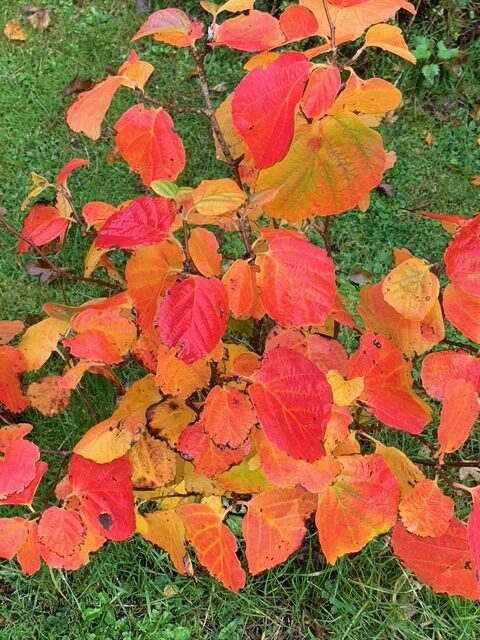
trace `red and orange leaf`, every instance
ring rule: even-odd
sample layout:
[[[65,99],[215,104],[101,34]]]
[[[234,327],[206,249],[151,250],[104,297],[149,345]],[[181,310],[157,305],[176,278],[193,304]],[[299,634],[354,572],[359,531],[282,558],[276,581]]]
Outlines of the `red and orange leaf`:
[[[315,496],[300,488],[276,489],[254,496],[248,503],[248,510],[243,520],[243,531],[246,547],[246,556],[250,573],[254,575],[271,568],[287,560],[289,556],[299,548],[307,532],[305,522],[315,510],[317,501]]]
[[[63,216],[57,208],[51,205],[41,204],[35,204],[31,209],[24,222],[22,230],[22,234],[26,240],[20,239],[18,246],[18,252],[22,254],[32,250],[26,239],[30,241],[37,246],[42,246],[47,244],[58,238],[62,240],[68,228],[70,222],[67,218]]]
[[[69,467],[69,478],[74,492],[80,502],[80,514],[89,526],[109,540],[122,541],[132,536],[135,530],[134,500],[130,476],[132,467],[126,458],[120,458],[110,463],[100,465],[73,453]]]
[[[76,445],[74,449],[75,453],[98,463],[107,463],[124,456],[139,439],[144,431],[147,419],[146,414],[149,407],[159,402],[161,398],[152,375],[148,375],[136,381],[127,391],[118,407],[110,417],[89,429]]]
[[[18,349],[23,355],[27,364],[28,371],[36,371],[42,367],[56,348],[62,336],[66,334],[70,326],[70,322],[53,317],[49,317],[27,328],[18,345]]]
[[[347,80],[345,89],[339,94],[331,110],[331,114],[341,114],[345,112],[352,112],[360,114],[362,116],[373,116],[373,119],[367,118],[368,122],[375,125],[379,124],[384,115],[388,112],[396,109],[400,106],[402,99],[402,93],[391,83],[381,78],[371,78],[364,80],[359,77],[352,71],[350,76]]]
[[[316,0],[300,0],[300,4],[307,7],[314,13],[319,25],[318,34],[330,39],[331,32],[329,19],[335,25],[335,41],[337,45],[357,39],[370,25],[390,20],[401,7],[415,15],[415,8],[413,4],[405,0],[328,0],[328,7]]]
[[[236,318],[248,317],[252,317],[258,320],[264,315],[264,310],[259,297],[259,289],[256,280],[256,271],[255,267],[244,260],[239,259],[234,261],[224,275],[222,281],[227,292],[229,309]]]
[[[63,340],[63,345],[70,349],[71,355],[76,357],[99,362],[109,365],[118,364],[122,362],[122,357],[118,351],[104,335],[91,330],[87,330],[81,334],[69,339]]]
[[[312,65],[301,53],[291,52],[284,54],[265,69],[256,67],[239,83],[233,95],[232,108],[233,124],[251,151],[255,166],[259,169],[265,169],[279,162],[286,156],[294,134],[295,114],[305,88]]]
[[[435,481],[428,479],[424,479],[413,488],[400,502],[399,511],[403,524],[408,531],[422,537],[439,537],[447,531],[454,513],[454,503],[452,499],[444,494]]]
[[[181,506],[177,510],[185,525],[186,537],[195,550],[199,561],[208,571],[228,589],[237,592],[245,585],[245,573],[241,566],[236,553],[238,547],[234,535],[227,526],[223,524],[219,516],[209,506],[202,504],[189,504]]]
[[[27,363],[21,351],[11,346],[0,346],[0,368],[2,372],[0,379],[0,404],[3,404],[11,412],[15,413],[25,410],[29,405],[29,400],[23,393],[20,377],[27,369]]]
[[[164,401],[150,407],[147,411],[147,431],[154,437],[167,442],[170,447],[174,449],[177,447],[179,438],[181,434],[189,424],[193,423],[196,419],[197,414],[183,401],[177,398]]]
[[[256,415],[248,396],[233,388],[221,387],[217,385],[211,389],[206,398],[201,416],[201,420],[205,431],[217,446],[235,449],[245,441],[257,420]]]
[[[401,29],[395,25],[387,24],[376,24],[368,29],[365,38],[365,46],[370,47],[377,47],[394,54],[416,65],[416,60],[415,55],[411,54],[405,41]]]
[[[68,110],[66,120],[69,127],[74,131],[78,133],[82,132],[89,137],[97,141],[101,134],[101,124],[110,106],[112,100],[117,90],[122,84],[122,76],[109,76],[90,90],[82,93],[78,97]]]
[[[31,405],[44,415],[50,417],[56,415],[64,410],[68,407],[70,400],[70,390],[59,384],[62,378],[59,376],[48,376],[38,381],[33,382],[28,386],[27,395],[30,401]]]
[[[173,130],[173,122],[169,114],[161,108],[146,108],[141,104],[132,107],[122,115],[115,126],[116,135],[115,140],[120,154],[132,170],[140,175],[145,185],[149,186],[154,180],[165,180],[174,182],[185,167],[185,152],[182,140]]]
[[[480,360],[467,353],[466,351],[441,351],[428,354],[422,364],[421,377],[423,386],[427,393],[433,398],[440,401],[443,400],[447,383],[452,380],[462,379],[471,382],[475,390],[480,394]]]
[[[4,446],[0,446],[0,499],[6,499],[10,494],[22,492],[35,478],[37,473],[37,463],[40,458],[40,452],[37,446],[31,442],[20,438],[10,442],[6,442]]]
[[[261,426],[267,438],[279,449],[294,458],[311,462],[320,458],[325,454],[323,439],[328,421],[331,414],[333,402],[332,391],[323,373],[309,360],[303,354],[281,347],[272,350],[265,356],[261,367],[253,376],[254,383],[249,387],[249,394],[255,408]]]
[[[442,303],[446,318],[461,333],[472,341],[480,344],[480,295],[472,295],[468,294],[458,286],[453,284],[449,284],[444,291]]]
[[[86,532],[85,526],[79,515],[74,511],[52,506],[47,509],[43,512],[38,525],[38,535],[40,544],[46,547],[50,551],[65,558],[74,554],[85,542]]]
[[[462,226],[449,245],[444,256],[447,274],[451,281],[467,294],[480,297],[480,215],[478,215],[470,221],[466,225]]]
[[[92,201],[85,205],[82,210],[82,215],[89,228],[93,226],[98,231],[105,223],[117,210],[117,208],[107,203],[99,201]]]
[[[419,468],[400,450],[395,447],[388,447],[377,441],[375,443],[376,446],[375,453],[379,455],[384,459],[397,481],[400,487],[402,500],[406,496],[420,483],[425,479],[425,476]]]
[[[175,205],[171,201],[160,197],[154,198],[147,196],[135,200],[109,217],[99,232],[96,243],[99,248],[105,248],[116,247],[124,249],[134,249],[140,246],[157,244],[171,236],[171,229],[176,213]]]
[[[432,309],[421,321],[408,320],[386,302],[382,293],[382,282],[375,285],[365,285],[360,292],[360,302],[358,310],[367,331],[382,334],[394,342],[406,356],[411,357],[416,353],[420,355],[429,350],[443,340],[445,336],[444,320],[440,304],[437,299]]]
[[[414,257],[403,261],[388,274],[383,281],[382,290],[385,301],[407,320],[421,322],[433,308],[438,299],[440,288],[439,280],[430,270],[430,265],[422,260]]]
[[[465,524],[455,517],[451,520],[448,530],[440,537],[420,537],[408,532],[400,522],[395,526],[392,537],[392,544],[394,553],[409,570],[413,571],[415,575],[437,593],[447,593],[451,595],[458,595],[471,600],[478,600],[480,596],[480,589],[476,578]]]
[[[480,412],[480,405],[478,399],[478,395],[471,382],[461,379],[453,379],[446,382],[438,432],[438,438],[440,445],[438,453],[441,462],[445,454],[453,453],[461,447],[468,439]]]
[[[61,170],[57,176],[56,185],[66,187],[69,176],[76,170],[82,167],[91,164],[87,160],[79,158],[74,158],[65,165]]]
[[[137,322],[146,336],[151,337],[158,335],[154,327],[154,320],[162,297],[173,283],[183,267],[184,254],[179,244],[174,241],[163,241],[158,244],[147,247],[138,247],[128,261],[125,270],[125,275],[127,283],[127,288],[137,315]]]
[[[326,488],[319,494],[316,521],[322,551],[330,564],[334,564],[337,559],[345,554],[358,551],[376,536],[386,532],[395,524],[400,496],[400,489],[396,479],[381,456],[374,454],[368,456],[354,455],[341,457],[341,462],[343,469],[331,486]]]
[[[278,46],[285,42],[285,35],[280,28],[278,20],[271,15],[267,13],[255,10],[251,10],[248,14],[234,17],[224,21],[217,29],[212,46],[225,46],[230,48],[249,52],[264,51]]]
[[[380,184],[385,168],[385,153],[380,135],[365,125],[358,116],[351,113],[334,115],[297,126],[292,144],[285,158],[274,167],[260,171],[255,187],[256,193],[268,189],[279,189],[278,194],[269,202],[264,205],[265,212],[271,217],[284,219],[292,223],[317,215],[324,216],[342,213],[356,206],[369,192]]]
[[[31,576],[38,572],[41,565],[40,550],[38,538],[38,524],[34,521],[26,521],[25,525],[27,530],[27,536],[24,542],[17,552],[17,560],[20,565],[23,574]]]
[[[301,353],[310,360],[325,374],[332,370],[338,370],[342,375],[346,375],[348,357],[344,348],[338,341],[316,334],[305,333],[298,329],[293,328],[289,329],[284,329],[280,327],[274,327],[267,336],[265,347],[265,352],[278,347],[285,347],[294,351]]]
[[[31,424],[27,423],[20,423],[16,424],[11,424],[0,429],[0,449],[4,448],[13,442],[21,439],[26,437],[31,432],[33,428]]]
[[[431,421],[431,410],[428,404],[412,391],[413,381],[411,374],[412,365],[404,359],[399,349],[384,336],[370,333],[361,336],[359,348],[356,353],[352,355],[348,364],[348,378],[364,377],[364,389],[360,397],[373,415],[387,426],[414,434],[421,433],[426,425]]]
[[[221,486],[229,491],[242,494],[251,494],[273,489],[275,485],[265,476],[259,457],[256,453],[244,459],[240,464],[232,467],[215,478]]]
[[[473,502],[473,509],[469,516],[467,523],[467,532],[470,550],[474,564],[475,576],[477,580],[477,583],[480,583],[480,489],[478,486],[471,489],[471,493]]]
[[[3,499],[0,499],[0,505],[9,505],[14,506],[23,505],[31,507],[32,504],[39,485],[49,466],[44,462],[40,460],[35,464],[35,478],[23,489],[17,492],[11,493]]]
[[[25,326],[22,321],[17,320],[12,321],[0,321],[0,346],[8,344],[9,342],[24,330]]]
[[[331,65],[314,70],[310,77],[302,99],[302,109],[305,115],[309,118],[320,118],[327,114],[331,108],[341,87],[341,77],[338,68]]]
[[[140,59],[136,52],[132,50],[127,61],[119,68],[118,73],[119,76],[123,76],[122,85],[131,88],[137,88],[143,91],[144,87],[154,70],[153,65]]]
[[[188,242],[189,253],[194,264],[200,273],[205,277],[220,276],[222,269],[222,258],[219,252],[219,245],[216,237],[214,233],[201,227],[198,227],[191,230]]]
[[[322,325],[334,307],[336,288],[334,263],[325,250],[314,245],[303,237],[293,233],[277,231],[267,235],[268,249],[265,254],[257,256],[256,264],[259,269],[257,280],[260,291],[260,299],[267,313],[277,322],[286,327],[298,327],[315,324]]]
[[[139,533],[146,540],[168,553],[172,562],[179,573],[185,575],[193,576],[193,569],[191,561],[185,546],[185,529],[183,521],[176,511],[172,510],[164,510],[150,513],[140,517],[147,528],[139,527]]]
[[[202,37],[203,31],[203,23],[196,21],[192,21],[185,12],[177,8],[168,8],[152,13],[132,39],[134,41],[149,35],[153,35],[156,40],[178,47],[189,47],[198,39]]]
[[[18,517],[13,517],[11,518],[0,518],[0,558],[11,560],[26,541],[28,533],[26,521],[22,518]]]
[[[168,347],[180,347],[177,357],[187,364],[192,364],[212,352],[220,341],[226,329],[228,312],[228,300],[225,288],[217,278],[206,278],[194,275],[182,280],[178,280],[168,291],[158,311],[157,322],[161,337]]]

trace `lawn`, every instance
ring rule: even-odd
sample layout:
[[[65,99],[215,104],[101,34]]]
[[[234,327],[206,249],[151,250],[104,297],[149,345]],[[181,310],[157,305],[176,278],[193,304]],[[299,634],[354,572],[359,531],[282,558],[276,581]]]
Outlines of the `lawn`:
[[[315,638],[338,640],[472,640],[480,636],[479,604],[436,595],[416,581],[392,556],[385,536],[352,558],[343,558],[333,568],[325,565],[313,535],[303,549],[284,566],[249,581],[246,589],[235,597],[199,570],[196,583],[175,574],[165,554],[136,538],[120,545],[112,543],[95,555],[87,567],[75,573],[51,572],[45,567],[33,578],[23,578],[15,563],[0,563],[0,640],[61,639],[162,640],[295,640]],[[341,290],[355,298],[359,287],[352,281],[361,269],[375,282],[392,267],[391,248],[402,246],[421,258],[439,259],[450,237],[437,224],[400,211],[411,208],[468,216],[478,210],[478,187],[471,186],[469,178],[479,173],[479,89],[480,43],[461,41],[462,52],[452,61],[437,60],[437,41],[453,47],[462,25],[455,10],[443,17],[436,12],[432,18],[405,30],[410,41],[426,37],[435,49],[428,63],[441,63],[434,87],[427,86],[420,61],[417,70],[387,54],[367,54],[365,75],[376,73],[395,82],[404,92],[405,102],[395,121],[381,126],[387,147],[399,154],[395,168],[386,175],[390,196],[377,190],[368,213],[350,212],[333,220],[334,248]],[[40,34],[27,26],[27,42],[11,42],[0,36],[0,199],[12,224],[21,225],[20,205],[28,191],[32,170],[51,179],[73,156],[89,159],[92,165],[75,173],[69,182],[78,208],[95,199],[116,204],[144,193],[139,181],[121,161],[110,165],[105,162],[112,145],[111,128],[122,111],[136,99],[126,91],[120,94],[107,118],[105,133],[97,143],[69,131],[63,116],[72,99],[65,91],[76,76],[97,81],[124,61],[130,49],[129,39],[145,18],[136,8],[135,0],[51,0],[51,28]],[[36,318],[46,300],[63,302],[63,293],[59,285],[43,285],[27,274],[15,254],[15,238],[0,234],[0,319]],[[187,52],[141,40],[136,49],[154,64],[158,72],[147,91],[170,102],[194,106],[200,102],[200,93]],[[209,134],[206,123],[184,114],[175,116],[176,127],[185,141],[189,160],[181,184],[196,186],[201,180],[226,175],[208,147]],[[34,440],[45,448],[70,447],[93,421],[79,400],[73,402],[68,412],[48,421],[32,410],[26,416],[35,425]],[[218,101],[233,88],[242,72],[237,56],[222,54],[207,57],[207,70]],[[108,386],[90,383],[86,387],[102,417],[112,410],[114,398]],[[85,244],[80,234],[71,239],[63,257],[66,266],[79,269]],[[18,0],[0,2],[0,25],[15,17],[26,21]],[[77,304],[87,299],[89,291],[78,284],[66,287],[67,301]],[[193,1],[180,0],[174,5],[200,14]],[[439,4],[476,7],[478,3],[451,0]],[[479,456],[478,444],[472,447],[471,456]],[[428,133],[432,135],[431,149],[425,140]]]

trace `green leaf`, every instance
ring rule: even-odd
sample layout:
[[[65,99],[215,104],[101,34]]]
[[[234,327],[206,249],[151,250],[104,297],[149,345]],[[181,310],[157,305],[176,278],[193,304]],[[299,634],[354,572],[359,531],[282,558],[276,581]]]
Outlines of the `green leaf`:
[[[422,73],[428,86],[434,86],[436,78],[438,77],[440,72],[440,68],[438,64],[430,64],[423,66]]]
[[[421,36],[416,39],[415,48],[411,49],[411,53],[419,60],[429,60],[433,53],[433,45],[432,41],[424,36]]]
[[[176,184],[168,181],[162,180],[154,180],[150,185],[154,192],[159,195],[165,198],[175,200],[178,194],[178,188]]]
[[[440,60],[445,61],[449,60],[457,56],[459,52],[459,48],[450,48],[452,49],[447,48],[441,39],[437,44],[438,52],[438,56]]]

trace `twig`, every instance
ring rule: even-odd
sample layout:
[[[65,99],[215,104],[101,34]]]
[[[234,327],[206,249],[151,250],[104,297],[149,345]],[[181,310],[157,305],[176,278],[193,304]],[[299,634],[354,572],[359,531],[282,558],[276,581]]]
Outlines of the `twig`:
[[[335,61],[337,56],[337,50],[335,40],[335,25],[331,17],[329,8],[326,0],[322,0],[324,9],[327,19],[329,25],[330,33],[330,42],[333,55],[332,61]]]
[[[467,461],[457,461],[445,462],[440,465],[439,463],[434,460],[424,459],[423,458],[411,457],[410,460],[415,463],[433,467],[443,467],[466,468],[473,468],[477,467],[480,468],[480,460],[476,461],[469,460]]]
[[[137,89],[136,92],[144,101],[148,102],[164,109],[167,111],[171,111],[181,113],[189,113],[199,115],[203,115],[209,117],[208,113],[205,109],[189,107],[173,105],[173,104],[159,100],[146,94],[146,93],[142,91]]]
[[[457,348],[467,351],[471,353],[476,356],[478,356],[480,351],[479,349],[468,344],[448,339],[445,338],[443,341],[444,344]]]
[[[43,259],[50,269],[60,278],[73,281],[79,281],[104,287],[115,291],[119,291],[119,287],[116,285],[101,279],[81,276],[68,271],[55,265],[43,251],[33,242],[19,232],[2,217],[0,215],[0,223],[13,235],[19,239],[27,243],[36,254]]]

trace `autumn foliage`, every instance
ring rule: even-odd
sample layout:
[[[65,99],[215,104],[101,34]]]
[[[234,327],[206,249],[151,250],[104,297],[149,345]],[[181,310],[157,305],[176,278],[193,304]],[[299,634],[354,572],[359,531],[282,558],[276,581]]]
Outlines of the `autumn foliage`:
[[[380,78],[360,78],[352,66],[366,48],[375,47],[415,64],[400,29],[388,22],[400,9],[415,13],[407,0],[301,0],[276,17],[253,8],[253,0],[229,0],[221,6],[204,0],[205,24],[174,8],[154,12],[131,40],[147,37],[190,50],[205,105],[201,108],[162,104],[144,92],[154,67],[133,52],[117,72],[77,97],[65,117],[72,131],[99,139],[102,121],[117,91],[131,90],[138,100],[114,125],[116,152],[144,182],[146,195],[123,203],[89,202],[78,213],[67,181],[73,171],[90,171],[86,160],[73,159],[52,184],[37,174],[22,210],[29,209],[19,233],[5,219],[2,223],[19,237],[18,253],[34,255],[43,280],[80,280],[104,293],[78,307],[44,304],[45,318],[25,328],[21,321],[0,321],[0,400],[4,425],[0,430],[0,504],[26,508],[22,515],[0,518],[0,558],[17,559],[24,574],[35,574],[43,562],[52,568],[79,569],[107,540],[124,541],[136,534],[167,552],[179,573],[193,576],[192,548],[199,563],[226,587],[236,592],[245,585],[247,571],[254,576],[289,559],[314,526],[327,563],[360,550],[377,536],[389,533],[394,555],[433,590],[474,599],[480,598],[480,487],[456,477],[457,469],[474,465],[461,452],[479,416],[480,365],[480,219],[420,213],[443,224],[453,235],[440,265],[402,249],[394,250],[394,267],[379,283],[362,286],[358,309],[338,294],[328,217],[368,207],[370,194],[396,160],[375,129],[385,116],[399,107],[402,97],[397,87]],[[66,410],[85,376],[103,376],[119,395],[116,411],[84,432],[73,451],[42,451],[30,438],[31,426],[15,416],[30,407],[49,417]],[[181,184],[187,155],[171,115],[186,110],[210,121],[217,157],[226,162],[226,178]],[[251,53],[238,87],[220,105],[213,104],[203,62],[205,54],[220,47]],[[76,275],[57,265],[57,253],[75,227],[90,241],[83,274]],[[399,449],[381,442],[388,430],[399,431],[423,448],[413,461]],[[48,455],[68,460],[65,474],[36,495],[46,473]],[[455,495],[465,495],[473,507],[466,523],[455,516]],[[244,554],[228,524],[231,513],[243,519]],[[122,381],[122,366],[135,362],[138,379],[126,386]],[[464,337],[445,341],[446,320]],[[57,195],[48,205],[36,199],[51,186]],[[292,51],[288,45],[304,40],[319,46]],[[225,255],[224,238],[234,238],[235,255]],[[348,59],[341,44],[355,42],[358,50]]]

